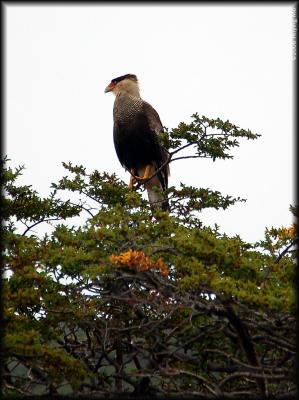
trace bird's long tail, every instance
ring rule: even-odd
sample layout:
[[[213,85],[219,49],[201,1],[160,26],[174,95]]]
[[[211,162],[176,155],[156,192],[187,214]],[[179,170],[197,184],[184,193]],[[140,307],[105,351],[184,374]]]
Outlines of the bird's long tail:
[[[147,190],[149,202],[151,206],[153,209],[157,208],[161,208],[165,211],[169,211],[169,203],[167,198],[164,192],[160,181],[158,177],[159,176],[155,176],[147,182],[144,185]],[[142,170],[138,170],[139,177],[144,175],[144,169],[140,169]],[[156,171],[153,167],[150,173],[152,174]]]
[[[161,208],[165,211],[169,211],[169,205],[168,200],[164,194],[165,193],[161,192],[161,187],[154,186],[153,188],[147,188],[148,197],[151,207],[156,208]]]

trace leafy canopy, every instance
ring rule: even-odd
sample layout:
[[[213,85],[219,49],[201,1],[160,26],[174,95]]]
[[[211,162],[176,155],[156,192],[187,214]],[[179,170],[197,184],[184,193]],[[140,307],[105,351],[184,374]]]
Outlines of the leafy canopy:
[[[151,209],[142,195],[142,186],[132,192],[116,175],[97,171],[88,173],[84,167],[67,163],[63,164],[68,174],[52,186],[52,193],[44,199],[30,186],[19,186],[16,181],[23,171],[23,166],[12,170],[5,159],[1,176],[5,196],[2,201],[4,257],[3,296],[5,326],[4,341],[4,391],[5,395],[58,394],[86,395],[129,394],[140,397],[177,394],[228,397],[272,394],[278,398],[295,391],[294,365],[295,345],[294,246],[297,241],[296,226],[267,229],[263,240],[253,244],[244,242],[239,236],[229,237],[215,228],[204,226],[199,213],[205,208],[224,209],[244,199],[224,195],[209,188],[195,188],[183,184],[168,189],[170,213]],[[175,129],[163,133],[160,139],[169,152],[169,162],[189,158],[232,159],[231,150],[244,139],[252,140],[260,136],[226,121],[201,117],[195,113],[190,124],[182,123]],[[42,223],[52,224],[51,232],[40,237],[33,231]],[[72,218],[79,216],[83,222],[72,226]],[[70,193],[69,200],[61,200],[60,193]]]

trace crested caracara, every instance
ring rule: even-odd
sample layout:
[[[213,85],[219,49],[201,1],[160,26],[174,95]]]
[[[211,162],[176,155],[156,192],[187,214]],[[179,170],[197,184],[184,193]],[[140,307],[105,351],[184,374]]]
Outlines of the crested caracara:
[[[119,160],[123,167],[131,173],[129,186],[131,189],[136,181],[143,182],[147,190],[149,201],[152,207],[161,207],[164,211],[169,209],[167,197],[162,193],[168,188],[169,165],[167,164],[168,156],[168,152],[158,143],[158,134],[164,130],[158,114],[154,108],[148,103],[141,99],[139,91],[138,81],[136,75],[131,74],[127,74],[111,80],[113,81],[106,87],[105,92],[113,92],[116,96],[114,104],[113,115],[114,123],[113,134],[115,149]]]

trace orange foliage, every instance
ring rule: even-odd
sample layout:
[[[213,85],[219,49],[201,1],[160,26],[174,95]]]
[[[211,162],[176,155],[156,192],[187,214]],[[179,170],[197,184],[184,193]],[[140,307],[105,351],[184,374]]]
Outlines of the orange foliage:
[[[111,255],[110,258],[113,263],[116,264],[134,269],[138,271],[146,271],[150,269],[154,269],[159,270],[162,276],[166,277],[168,274],[168,268],[164,261],[160,257],[156,262],[152,261],[150,257],[145,255],[145,253],[141,251],[136,251],[131,249],[126,252],[124,252],[119,255]]]
[[[291,239],[296,237],[296,234],[297,228],[296,224],[294,224],[288,228],[282,228],[277,231],[279,231],[277,237],[281,240],[289,238],[291,238]]]

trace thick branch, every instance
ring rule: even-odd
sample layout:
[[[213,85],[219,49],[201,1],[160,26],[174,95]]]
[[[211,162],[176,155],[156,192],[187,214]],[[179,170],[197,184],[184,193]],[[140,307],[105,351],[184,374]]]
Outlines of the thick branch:
[[[249,334],[246,328],[240,319],[235,313],[231,305],[226,302],[225,307],[227,313],[227,317],[234,328],[237,332],[242,346],[244,350],[248,360],[250,364],[256,367],[260,367],[260,366],[255,350],[254,346],[252,342]],[[265,396],[268,394],[266,379],[260,375],[256,377],[256,381],[260,389],[262,395]]]

